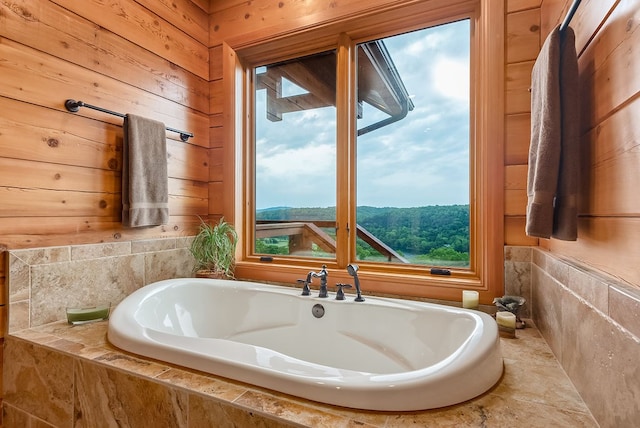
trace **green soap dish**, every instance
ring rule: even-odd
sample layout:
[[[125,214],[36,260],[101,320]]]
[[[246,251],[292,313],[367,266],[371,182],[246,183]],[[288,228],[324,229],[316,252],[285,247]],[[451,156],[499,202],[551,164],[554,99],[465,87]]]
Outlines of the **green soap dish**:
[[[110,303],[106,303],[91,307],[73,308],[67,308],[66,311],[68,323],[76,325],[81,324],[108,319],[110,312]]]

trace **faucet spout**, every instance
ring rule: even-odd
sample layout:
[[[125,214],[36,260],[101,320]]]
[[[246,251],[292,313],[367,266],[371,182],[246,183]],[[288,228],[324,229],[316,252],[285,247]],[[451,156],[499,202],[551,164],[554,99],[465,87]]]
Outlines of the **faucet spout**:
[[[361,302],[365,301],[361,294],[361,289],[359,279],[357,273],[357,272],[359,268],[357,264],[348,264],[347,267],[348,274],[354,278],[354,284],[356,291],[357,297],[356,295],[355,301],[357,302]]]
[[[326,268],[326,265],[322,265],[322,268],[320,272],[309,272],[314,277],[320,278],[320,284],[319,293],[318,297],[323,298],[327,298],[328,296],[327,280],[328,272]]]

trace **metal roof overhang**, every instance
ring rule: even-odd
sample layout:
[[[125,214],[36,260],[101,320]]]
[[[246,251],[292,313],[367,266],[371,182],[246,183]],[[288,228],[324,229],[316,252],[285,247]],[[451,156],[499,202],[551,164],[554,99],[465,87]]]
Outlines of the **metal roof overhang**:
[[[257,75],[257,89],[267,89],[267,118],[272,121],[280,121],[285,113],[329,106],[335,106],[336,90],[336,55],[332,52],[300,58],[266,67],[266,71]],[[364,102],[389,115],[389,117],[358,130],[358,135],[362,135],[403,119],[415,107],[383,41],[378,40],[359,45],[357,57],[358,71],[358,91],[359,115],[362,110],[360,105]],[[282,81],[283,77],[308,92],[299,95],[282,96]]]

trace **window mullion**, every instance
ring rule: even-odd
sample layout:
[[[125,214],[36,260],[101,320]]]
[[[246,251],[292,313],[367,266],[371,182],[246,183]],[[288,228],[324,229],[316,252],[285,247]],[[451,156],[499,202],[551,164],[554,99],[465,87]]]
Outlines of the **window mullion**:
[[[351,40],[347,34],[343,33],[339,35],[336,71],[336,81],[337,139],[337,175],[336,180],[337,190],[336,223],[336,260],[339,267],[344,267],[355,257],[355,236],[356,232],[355,217],[355,158],[354,154],[355,146],[355,94],[355,73],[356,69],[355,48]]]

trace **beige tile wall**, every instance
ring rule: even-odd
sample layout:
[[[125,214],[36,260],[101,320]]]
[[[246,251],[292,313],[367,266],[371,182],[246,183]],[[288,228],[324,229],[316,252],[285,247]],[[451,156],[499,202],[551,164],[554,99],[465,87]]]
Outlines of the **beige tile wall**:
[[[509,247],[505,248],[505,294],[525,296],[527,303],[523,309],[523,318],[532,316],[554,354],[601,425],[619,427],[632,426],[640,417],[640,366],[637,359],[640,354],[640,290],[569,260],[564,260],[536,247]],[[191,275],[193,263],[188,251],[188,238],[170,238],[157,240],[34,249],[12,251],[9,256],[10,333],[65,319],[64,307],[88,305],[102,300],[117,303],[133,290],[157,280]],[[53,419],[68,420],[73,407],[82,408],[82,403],[72,403],[68,386],[49,392],[46,380],[34,368],[32,373],[34,390],[44,388],[53,401]],[[30,354],[31,367],[39,367],[37,362],[49,360],[64,372],[69,360],[59,356],[40,355],[43,348],[22,350],[19,357],[9,349],[4,358],[14,364]],[[181,408],[180,393],[176,395],[157,397],[160,403]],[[93,369],[92,377],[103,376],[96,367],[77,366],[77,377]],[[87,393],[102,394],[79,382],[76,387],[88,388]],[[16,395],[7,403],[20,403],[20,396]],[[25,409],[37,416],[38,409]]]
[[[139,241],[15,250],[9,252],[9,332],[45,324],[66,318],[65,308],[88,306],[109,302],[115,305],[132,292],[147,284],[164,279],[179,277],[192,276],[194,263],[188,249],[190,238],[170,238]]]
[[[12,363],[6,365],[3,410],[5,427],[74,427],[78,428],[123,427],[221,427],[252,426],[265,428],[288,427],[292,425],[282,421],[277,422],[256,412],[250,412],[221,401],[223,396],[238,397],[245,390],[190,372],[174,371],[183,383],[190,380],[210,395],[215,395],[220,398],[202,395],[178,385],[178,381],[161,381],[162,376],[172,371],[169,367],[149,360],[143,361],[123,353],[116,352],[105,342],[106,322],[73,328],[59,323],[60,331],[68,331],[65,338],[31,330],[22,330],[18,335],[28,335],[29,341],[10,335],[6,342],[6,359]]]
[[[617,279],[594,270],[573,260],[559,258],[554,254],[535,247],[506,247],[505,252],[505,286],[507,290],[527,297],[529,304],[528,309],[541,333],[562,366],[602,427],[636,427],[640,417],[640,290]]]
[[[504,273],[505,295],[519,296],[524,297],[526,301],[519,314],[521,318],[531,318],[531,269],[532,247],[527,247],[505,246],[504,257]]]

